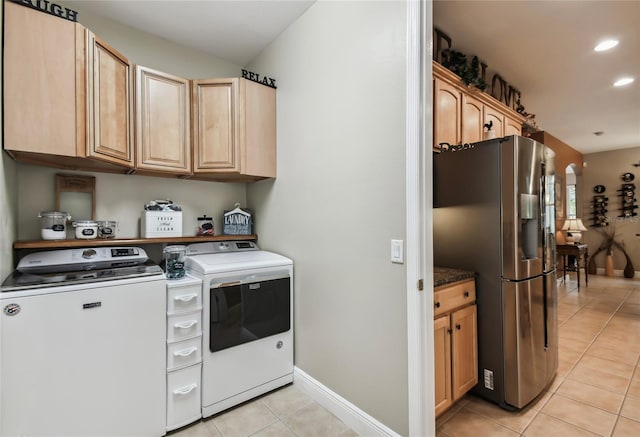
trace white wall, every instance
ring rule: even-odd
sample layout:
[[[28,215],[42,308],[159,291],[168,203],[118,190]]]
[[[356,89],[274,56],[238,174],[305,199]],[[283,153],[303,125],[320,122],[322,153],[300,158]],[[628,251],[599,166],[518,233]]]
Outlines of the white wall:
[[[55,173],[93,174],[96,178],[96,218],[120,221],[119,237],[139,237],[138,224],[144,204],[151,200],[169,198],[183,206],[183,230],[185,235],[195,235],[196,217],[206,214],[215,218],[217,228],[221,230],[222,215],[224,210],[233,208],[234,203],[246,204],[246,184],[207,182],[145,176],[74,172],[19,163],[17,167],[17,184],[11,184],[11,193],[18,193],[17,211],[14,205],[8,209],[7,215],[18,220],[18,240],[40,239],[40,225],[37,216],[39,211],[55,210]],[[73,2],[70,7],[79,11],[80,22],[128,57],[130,61],[187,78],[240,76],[240,67],[202,52],[187,48],[114,22],[82,12],[81,6]],[[10,158],[4,154],[5,160]]]
[[[245,205],[245,184],[182,180],[146,176],[77,172],[68,172],[53,168],[19,164],[18,190],[20,194],[18,216],[19,227],[18,240],[40,239],[40,223],[37,216],[40,211],[55,211],[55,173],[92,175],[96,177],[96,220],[115,220],[119,222],[118,237],[127,238],[139,238],[139,220],[145,203],[157,199],[170,199],[183,206],[183,231],[185,236],[196,236],[197,217],[205,214],[215,219],[216,234],[221,233],[223,211],[232,209],[235,202]],[[72,219],[85,219],[88,217],[72,217]]]
[[[277,79],[278,179],[247,185],[248,203],[256,210],[261,247],[293,257],[295,276],[295,365],[401,435],[408,435],[406,266],[390,263],[390,239],[405,239],[405,120],[406,6],[404,2],[319,1],[272,43],[250,66],[251,70]]]
[[[583,241],[589,245],[589,254],[593,256],[605,239],[601,229],[591,227],[590,205],[594,195],[593,188],[597,185],[603,185],[607,188],[603,194],[608,197],[608,215],[613,224],[604,230],[610,233],[615,229],[615,242],[623,243],[636,271],[636,277],[640,277],[640,237],[635,235],[640,233],[640,216],[625,218],[617,218],[620,214],[621,200],[618,190],[624,182],[620,178],[622,174],[629,172],[635,175],[634,183],[638,188],[640,180],[640,167],[635,167],[631,164],[640,162],[640,145],[637,147],[584,155],[586,166],[583,171],[583,209],[584,213],[583,222],[590,230],[583,233]],[[615,274],[621,275],[627,261],[621,251],[614,249],[613,253]],[[602,274],[604,268],[606,254],[604,251],[595,257],[596,265]],[[640,191],[636,190],[636,198],[640,198]]]

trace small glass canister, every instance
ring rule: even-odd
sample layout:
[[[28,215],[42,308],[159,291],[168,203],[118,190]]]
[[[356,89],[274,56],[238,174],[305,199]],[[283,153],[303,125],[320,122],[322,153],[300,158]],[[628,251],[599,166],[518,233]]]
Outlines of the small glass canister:
[[[116,237],[117,221],[107,220],[98,221],[98,238],[108,239],[112,239]]]
[[[197,236],[214,236],[214,222],[212,217],[207,217],[206,214],[201,217],[196,218],[198,221]]]
[[[169,279],[179,279],[184,277],[185,275],[186,246],[182,245],[171,245],[173,246],[168,246],[163,250],[165,262],[166,277]]]
[[[41,236],[42,240],[57,240],[66,239],[66,222],[72,218],[67,212],[60,212],[54,211],[50,212],[44,211],[39,213],[38,217],[41,218]]]

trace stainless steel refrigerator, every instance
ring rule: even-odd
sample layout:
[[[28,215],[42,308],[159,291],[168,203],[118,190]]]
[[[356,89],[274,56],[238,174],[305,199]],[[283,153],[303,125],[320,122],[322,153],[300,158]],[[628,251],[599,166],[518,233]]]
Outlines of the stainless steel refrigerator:
[[[434,155],[434,257],[436,265],[477,271],[476,286],[478,321],[478,362],[479,382],[472,392],[507,409],[522,408],[534,399],[552,381],[557,369],[557,293],[555,263],[555,187],[554,152],[542,144],[525,137],[510,136],[480,142]]]

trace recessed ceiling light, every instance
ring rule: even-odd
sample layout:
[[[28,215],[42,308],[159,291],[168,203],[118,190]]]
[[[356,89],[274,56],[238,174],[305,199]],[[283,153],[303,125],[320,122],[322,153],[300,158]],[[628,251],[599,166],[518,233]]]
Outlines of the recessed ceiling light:
[[[618,45],[619,41],[611,39],[610,40],[606,40],[600,43],[596,46],[594,48],[595,51],[599,52],[608,50]]]
[[[625,77],[620,79],[615,82],[614,81],[614,86],[619,87],[627,85],[632,83],[633,81],[634,83],[634,78],[629,77]]]

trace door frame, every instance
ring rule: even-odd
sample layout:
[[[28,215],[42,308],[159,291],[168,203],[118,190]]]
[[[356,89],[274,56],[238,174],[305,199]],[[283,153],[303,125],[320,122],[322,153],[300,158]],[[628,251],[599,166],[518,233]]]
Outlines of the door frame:
[[[435,435],[434,365],[433,301],[432,185],[433,161],[432,153],[433,131],[433,95],[431,62],[433,46],[432,42],[433,14],[432,0],[407,0],[407,56],[406,91],[406,165],[407,291],[408,390],[409,436],[426,436]]]

